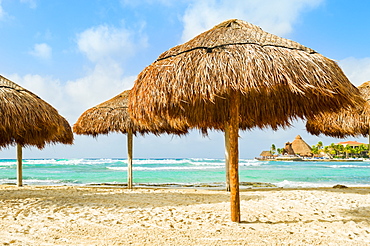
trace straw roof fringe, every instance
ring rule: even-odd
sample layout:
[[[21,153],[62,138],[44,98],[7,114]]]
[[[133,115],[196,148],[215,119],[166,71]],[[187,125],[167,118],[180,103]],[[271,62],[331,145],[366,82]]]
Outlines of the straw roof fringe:
[[[0,148],[10,145],[14,145],[18,144],[22,147],[27,146],[35,146],[40,149],[44,148],[45,144],[52,144],[56,143],[73,144],[73,134],[70,126],[66,119],[59,115],[56,109],[36,95],[13,82],[0,75]]]
[[[314,135],[318,135],[323,134],[331,137],[344,138],[348,136],[357,137],[361,136],[365,137],[369,135],[370,121],[370,81],[368,81],[359,86],[358,88],[364,100],[366,100],[366,103],[360,107],[351,107],[347,109],[343,109],[337,113],[322,113],[315,116],[307,120],[306,127],[308,132]]]
[[[233,94],[241,97],[240,128],[244,130],[256,127],[262,128],[269,127],[274,128],[289,126],[292,119],[311,117],[320,111],[334,111],[346,105],[358,105],[363,103],[356,88],[350,83],[343,72],[336,63],[311,49],[290,40],[284,39],[264,31],[259,27],[243,21],[232,19],[224,22],[188,41],[161,54],[157,60],[147,67],[139,74],[134,86],[130,93],[128,106],[132,118],[140,124],[144,124],[164,118],[174,127],[182,126],[224,130],[224,124],[229,118],[229,95]]]
[[[142,135],[149,133],[157,135],[164,133],[181,135],[187,133],[187,128],[175,129],[171,127],[164,121],[159,121],[148,125],[144,127],[133,123],[127,111],[127,103],[129,91],[128,89],[118,95],[100,104],[85,111],[78,119],[73,127],[73,131],[78,134],[91,135],[95,137],[100,134],[107,134],[111,132],[120,132],[126,134],[130,129],[135,136],[138,133]]]

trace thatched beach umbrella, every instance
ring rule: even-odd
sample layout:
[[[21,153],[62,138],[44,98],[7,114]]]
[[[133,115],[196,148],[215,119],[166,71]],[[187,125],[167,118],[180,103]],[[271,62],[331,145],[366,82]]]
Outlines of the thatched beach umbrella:
[[[310,146],[304,141],[300,135],[297,135],[295,139],[292,141],[291,146],[295,154],[297,154],[301,156],[308,156],[308,157],[313,155],[311,150],[312,150]]]
[[[368,81],[357,87],[358,88],[363,98],[367,102],[363,105],[360,105],[360,107],[352,107],[345,109],[340,110],[339,112],[329,113],[322,113],[315,116],[307,120],[306,124],[306,128],[308,132],[314,135],[318,135],[323,134],[332,137],[340,138],[344,138],[348,136],[356,137],[363,136],[365,137],[369,135],[370,125],[370,81]]]
[[[260,28],[244,21],[233,19],[224,22],[188,41],[161,54],[158,59],[140,73],[129,96],[129,111],[132,118],[141,124],[164,118],[174,127],[185,125],[191,127],[223,130],[227,136],[231,194],[231,221],[240,221],[239,185],[238,176],[238,129],[246,129],[270,127],[276,129],[281,126],[289,126],[291,119],[308,117],[322,111],[330,111],[346,105],[354,105],[362,102],[357,89],[351,84],[335,62],[300,44],[265,32]]]
[[[73,144],[73,134],[70,126],[66,119],[59,115],[56,109],[31,92],[25,89],[13,82],[0,75],[0,148],[10,145],[17,145],[18,173],[18,186],[22,186],[22,147],[27,146],[35,146],[41,150],[47,144],[59,143],[68,144]]]
[[[128,157],[128,188],[132,189],[132,155],[133,135],[139,134],[143,135],[149,133],[157,135],[165,133],[169,134],[182,135],[187,133],[187,128],[184,127],[175,129],[163,120],[155,123],[148,124],[144,126],[134,123],[131,119],[127,111],[127,103],[129,90],[126,90],[118,95],[98,105],[87,110],[81,115],[73,126],[73,130],[76,134],[87,135],[91,135],[95,137],[100,134],[107,134],[111,132],[119,132],[127,135]]]
[[[268,159],[272,157],[273,156],[271,152],[272,151],[262,151],[260,154],[261,157],[263,157],[263,159]]]

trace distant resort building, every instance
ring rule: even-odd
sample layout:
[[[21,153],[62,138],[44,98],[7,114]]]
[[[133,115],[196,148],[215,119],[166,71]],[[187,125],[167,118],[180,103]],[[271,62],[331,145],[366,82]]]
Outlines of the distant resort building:
[[[295,139],[291,142],[289,142],[285,143],[284,149],[282,150],[281,155],[286,156],[295,156],[308,157],[312,157],[313,155],[311,151],[312,150],[310,146],[302,139],[300,135],[297,135]],[[262,151],[259,158],[258,159],[264,160],[269,159],[273,159],[277,156],[273,156],[270,151]]]
[[[279,155],[273,155],[274,151],[262,151],[259,158],[255,159],[266,160],[306,160],[310,159],[314,157],[316,158],[320,157],[322,159],[329,159],[333,160],[346,159],[347,162],[350,157],[353,159],[359,159],[356,157],[364,157],[369,156],[369,151],[366,144],[355,141],[346,141],[333,144],[329,146],[325,146],[325,151],[324,148],[317,149],[314,156],[311,146],[304,141],[300,135],[297,135],[295,139],[291,142],[286,142],[284,148],[278,150]],[[354,150],[348,150],[348,146],[352,148]],[[338,148],[338,145],[342,145],[342,148]],[[319,153],[316,152],[319,151]]]
[[[357,148],[362,145],[364,145],[366,144],[362,143],[355,141],[346,141],[344,142],[340,142],[336,144],[339,145],[343,145],[344,147],[349,146],[351,146],[353,148]]]
[[[340,142],[336,144],[339,145],[343,145],[341,146],[346,147],[348,146],[352,148],[353,149],[359,149],[361,145],[366,145],[365,143],[361,143],[356,141],[343,141],[345,142]],[[362,150],[360,154],[365,155],[363,154],[368,154],[368,150],[364,150],[363,152]],[[348,152],[346,156],[348,159]]]

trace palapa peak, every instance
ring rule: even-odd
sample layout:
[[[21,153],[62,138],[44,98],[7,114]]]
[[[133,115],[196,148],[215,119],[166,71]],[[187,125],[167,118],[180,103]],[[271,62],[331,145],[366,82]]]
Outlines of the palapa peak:
[[[214,28],[223,28],[225,27],[230,28],[228,27],[235,28],[251,28],[258,29],[262,31],[262,27],[261,29],[260,27],[245,21],[237,19],[229,19],[215,26]]]
[[[199,49],[205,49],[209,53],[225,48],[233,46],[254,45],[262,47],[268,47],[287,48],[287,49],[303,51],[312,54],[317,53],[316,51],[291,40],[283,38],[265,31],[258,26],[242,20],[234,19],[230,19],[215,26],[211,29],[202,33],[185,43],[181,45],[176,46],[169,50],[163,53],[158,57],[157,61],[176,56]]]
[[[303,138],[299,135],[298,135],[294,138],[297,139],[301,139]]]

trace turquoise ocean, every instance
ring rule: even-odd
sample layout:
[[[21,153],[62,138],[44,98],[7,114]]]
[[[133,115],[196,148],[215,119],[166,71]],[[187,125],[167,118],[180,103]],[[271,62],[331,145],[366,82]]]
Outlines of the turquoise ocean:
[[[240,182],[255,182],[270,183],[280,187],[330,187],[337,184],[349,186],[370,186],[370,161],[356,162],[344,162],[300,161],[296,162],[288,161],[261,161],[249,159],[240,159],[240,165],[239,170]],[[126,184],[127,178],[127,159],[24,159],[23,164],[23,184],[28,185],[67,185]],[[133,159],[133,179],[134,185],[139,186],[167,185],[172,186],[198,186],[207,185],[221,187],[225,187],[225,165],[223,159],[183,158],[185,159]],[[16,159],[0,159],[0,184],[16,183]]]

